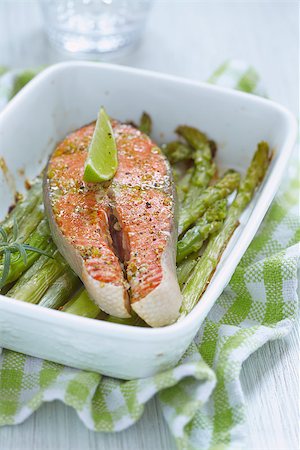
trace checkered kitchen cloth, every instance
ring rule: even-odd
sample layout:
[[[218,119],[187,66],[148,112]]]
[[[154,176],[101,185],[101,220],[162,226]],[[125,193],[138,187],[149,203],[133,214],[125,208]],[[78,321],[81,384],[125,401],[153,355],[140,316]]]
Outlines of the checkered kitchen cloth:
[[[142,415],[145,403],[156,394],[165,417],[179,449],[242,449],[245,436],[245,410],[243,394],[239,377],[242,364],[252,353],[268,341],[285,336],[292,328],[298,305],[297,292],[297,267],[299,256],[300,229],[298,219],[299,177],[293,173],[287,186],[280,191],[268,212],[258,232],[235,272],[230,282],[202,325],[194,341],[176,367],[152,377],[130,381],[123,381],[106,377],[100,374],[75,369],[3,349],[0,358],[0,425],[15,424],[23,421],[44,402],[59,399],[76,410],[80,418],[89,429],[110,432],[124,429],[135,423]],[[211,77],[211,82],[257,94],[263,94],[257,73],[243,62],[229,61],[222,65]],[[3,105],[28,81],[35,75],[34,71],[20,72],[5,72],[0,78],[0,99]]]

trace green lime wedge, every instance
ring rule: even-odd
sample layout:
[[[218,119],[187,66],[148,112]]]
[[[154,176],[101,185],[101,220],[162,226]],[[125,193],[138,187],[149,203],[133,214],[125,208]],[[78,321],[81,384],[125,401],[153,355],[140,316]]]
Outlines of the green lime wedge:
[[[101,107],[96,124],[91,143],[88,150],[88,155],[86,161],[83,179],[87,182],[92,182],[96,183],[111,180],[115,174],[118,166],[117,153],[117,148],[113,134],[113,130],[108,116],[103,107]]]

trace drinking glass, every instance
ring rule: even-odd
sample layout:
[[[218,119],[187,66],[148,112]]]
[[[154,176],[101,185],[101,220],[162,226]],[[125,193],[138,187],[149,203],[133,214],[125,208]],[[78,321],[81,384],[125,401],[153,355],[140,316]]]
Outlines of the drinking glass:
[[[138,40],[142,33],[152,0],[40,0],[42,12],[47,34],[52,42],[57,46],[69,52],[85,54],[109,54],[133,45]]]

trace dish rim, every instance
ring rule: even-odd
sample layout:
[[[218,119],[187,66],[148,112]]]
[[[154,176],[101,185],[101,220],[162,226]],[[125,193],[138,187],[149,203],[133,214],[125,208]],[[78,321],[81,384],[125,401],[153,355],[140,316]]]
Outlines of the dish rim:
[[[23,88],[8,104],[0,113],[0,121],[14,108],[49,78],[57,73],[73,67],[95,68],[138,75],[177,83],[181,85],[187,85],[233,97],[245,99],[249,102],[270,107],[277,111],[285,122],[287,131],[285,139],[277,159],[269,173],[268,179],[263,183],[263,188],[257,197],[255,206],[251,212],[241,234],[238,238],[236,245],[231,251],[230,258],[218,273],[218,270],[203,294],[201,299],[188,315],[174,324],[159,328],[146,328],[112,323],[64,313],[60,311],[42,307],[38,305],[27,303],[0,295],[0,308],[18,315],[34,317],[39,320],[46,321],[63,321],[62,326],[67,327],[74,325],[81,326],[81,330],[90,334],[101,333],[111,337],[112,332],[116,339],[121,336],[114,332],[122,331],[130,339],[136,339],[136,335],[145,340],[160,340],[174,334],[178,335],[185,334],[187,329],[193,329],[196,321],[201,325],[201,318],[206,316],[226,286],[220,288],[218,282],[223,278],[230,280],[236,266],[236,260],[240,260],[242,256],[250,244],[268,209],[277,191],[292,152],[297,133],[297,122],[291,112],[283,106],[271,100],[228,88],[164,73],[107,63],[79,61],[72,61],[55,64],[45,69]]]

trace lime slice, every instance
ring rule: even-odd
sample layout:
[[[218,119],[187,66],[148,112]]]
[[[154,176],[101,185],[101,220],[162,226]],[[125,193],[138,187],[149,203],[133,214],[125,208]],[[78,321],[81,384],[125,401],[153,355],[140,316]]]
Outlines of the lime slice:
[[[92,182],[96,183],[111,180],[115,174],[118,166],[117,153],[117,148],[113,134],[113,130],[108,116],[103,107],[101,107],[96,124],[91,143],[88,150],[88,155],[86,161],[83,179],[87,182]]]

